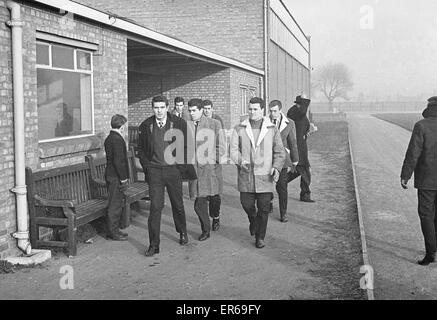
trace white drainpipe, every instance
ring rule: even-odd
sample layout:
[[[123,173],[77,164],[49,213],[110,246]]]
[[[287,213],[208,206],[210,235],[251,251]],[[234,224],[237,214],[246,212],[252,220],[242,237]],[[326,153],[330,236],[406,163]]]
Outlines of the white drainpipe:
[[[11,13],[11,20],[6,23],[12,28],[12,49],[13,71],[13,88],[14,122],[15,152],[15,187],[10,190],[16,194],[17,210],[17,227],[18,231],[12,235],[18,240],[18,247],[27,254],[31,254],[32,249],[29,241],[28,218],[28,211],[26,195],[27,191],[25,180],[25,165],[24,112],[23,75],[22,48],[22,31],[23,23],[21,19],[20,5],[12,1],[7,1],[7,6]]]

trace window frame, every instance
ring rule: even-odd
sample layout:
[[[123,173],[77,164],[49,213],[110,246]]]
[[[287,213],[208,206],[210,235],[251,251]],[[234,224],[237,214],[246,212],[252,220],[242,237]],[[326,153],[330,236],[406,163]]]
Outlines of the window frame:
[[[94,97],[94,79],[93,70],[94,72],[93,63],[93,51],[79,47],[66,44],[59,42],[47,41],[36,39],[36,45],[45,45],[49,47],[49,63],[48,65],[36,63],[36,70],[41,69],[48,70],[69,72],[81,74],[87,74],[91,77],[90,81],[91,85],[90,91],[91,99],[91,133],[87,133],[78,135],[61,137],[57,137],[53,138],[40,140],[38,136],[38,143],[54,142],[72,139],[75,139],[93,136],[95,135],[95,130]],[[67,47],[73,49],[73,65],[74,69],[61,68],[57,67],[53,67],[52,50],[52,45]],[[78,69],[77,60],[77,52],[79,51],[91,54],[90,55],[90,70]],[[40,125],[38,121],[38,127]]]

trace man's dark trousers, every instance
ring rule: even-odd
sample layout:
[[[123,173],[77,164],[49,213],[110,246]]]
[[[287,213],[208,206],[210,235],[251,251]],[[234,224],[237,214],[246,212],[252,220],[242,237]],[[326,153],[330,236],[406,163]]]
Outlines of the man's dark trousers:
[[[436,234],[437,228],[436,210],[437,206],[437,190],[428,190],[418,189],[418,211],[421,223],[421,227],[425,242],[426,255],[434,255],[437,249],[436,245],[437,238]]]
[[[287,216],[288,191],[289,175],[293,174],[291,172],[287,174],[287,168],[283,168],[281,172],[277,183],[276,184],[276,190],[278,194],[279,201],[280,217],[283,218]]]
[[[309,166],[296,165],[296,171],[293,173],[289,173],[288,178],[288,182],[290,182],[297,178],[297,177],[301,176],[300,189],[301,189],[300,198],[306,197],[310,197],[311,192],[309,187],[311,183],[311,179],[310,168]]]
[[[108,193],[107,223],[108,235],[113,237],[119,229],[119,224],[122,212],[123,203],[124,199],[124,195],[120,189],[120,182],[118,178],[114,177],[106,177],[106,181]]]
[[[203,233],[209,233],[211,229],[209,216],[208,213],[208,201],[207,197],[197,197],[195,200],[194,207],[195,211],[198,216],[201,225],[201,229]]]
[[[207,196],[207,200],[209,201],[209,214],[211,218],[217,218],[220,216],[221,198],[221,197],[218,193],[217,195],[209,196]]]
[[[147,167],[147,174],[149,185],[149,193],[151,201],[150,214],[148,221],[148,227],[150,246],[159,247],[160,239],[161,213],[164,207],[164,193],[166,188],[170,199],[175,226],[178,233],[186,233],[186,219],[183,201],[182,186],[182,181],[180,173],[176,166],[166,166],[161,168],[153,167]]]
[[[267,228],[268,216],[270,209],[270,204],[273,197],[273,193],[252,193],[240,192],[240,200],[243,208],[247,214],[249,219],[250,224],[255,226],[254,228],[256,239],[264,240],[266,233]]]

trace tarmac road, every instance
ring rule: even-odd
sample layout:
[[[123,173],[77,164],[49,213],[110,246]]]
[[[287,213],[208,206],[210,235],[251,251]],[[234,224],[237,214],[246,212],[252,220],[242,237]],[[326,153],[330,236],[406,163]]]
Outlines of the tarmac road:
[[[374,294],[376,299],[437,299],[437,264],[432,264],[428,267],[419,266],[416,261],[424,256],[424,244],[417,212],[417,193],[413,186],[413,179],[409,183],[409,190],[403,190],[400,185],[400,171],[411,133],[410,131],[368,115],[360,114],[348,114],[350,136],[355,165],[359,194],[361,201],[366,238],[370,261],[375,273]]]

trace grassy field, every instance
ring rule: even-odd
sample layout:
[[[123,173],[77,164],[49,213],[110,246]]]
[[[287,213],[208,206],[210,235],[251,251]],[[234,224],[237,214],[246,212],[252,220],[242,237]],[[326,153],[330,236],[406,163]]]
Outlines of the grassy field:
[[[420,120],[423,119],[422,115],[419,113],[385,113],[383,114],[373,114],[372,116],[399,126],[407,130],[412,131],[415,123]]]

